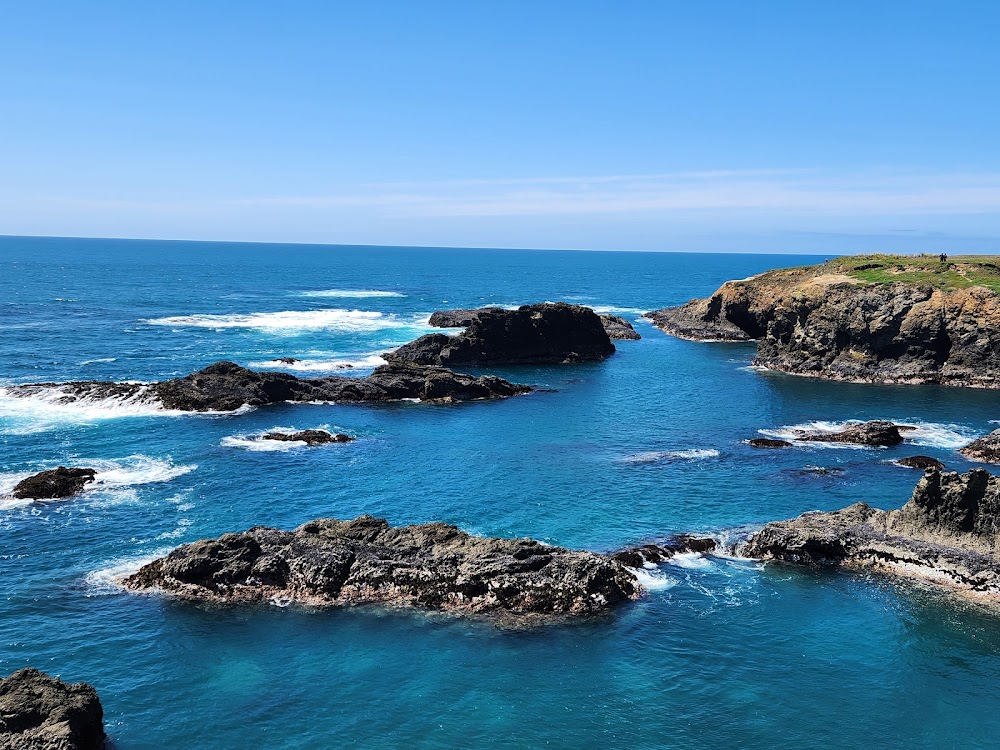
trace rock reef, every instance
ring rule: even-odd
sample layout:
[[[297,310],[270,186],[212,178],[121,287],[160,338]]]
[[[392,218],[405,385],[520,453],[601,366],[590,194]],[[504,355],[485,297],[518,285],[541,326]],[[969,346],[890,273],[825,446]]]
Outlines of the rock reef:
[[[634,575],[619,562],[593,552],[573,551],[527,539],[478,538],[444,523],[391,527],[386,520],[363,515],[353,520],[318,519],[289,532],[263,526],[185,545],[148,564],[122,582],[126,588],[137,591],[156,589],[184,598],[219,603],[291,602],[319,606],[374,604],[409,606],[460,613],[521,617],[596,614],[639,596],[642,590]]]
[[[766,449],[772,449],[790,447],[794,444],[786,440],[767,438],[755,438],[747,441],[748,445],[752,447]]]
[[[917,484],[910,500],[899,510],[877,510],[862,502],[834,512],[810,512],[792,520],[770,523],[754,534],[738,550],[747,557],[810,565],[869,569],[941,583],[994,600],[1000,598],[1000,479],[981,469],[974,469],[965,474],[929,470]]]
[[[959,453],[972,460],[985,463],[1000,463],[1000,428],[983,437],[973,441],[963,448],[959,449]]]
[[[917,455],[898,459],[894,463],[903,467],[925,470],[930,469],[942,469],[946,466],[940,461],[932,457],[924,455]]]
[[[1000,267],[982,258],[944,264],[926,259],[883,256],[841,258],[817,266],[770,271],[748,279],[726,282],[711,297],[647,313],[647,317],[667,333],[692,340],[757,341],[756,365],[783,372],[857,382],[934,384],[996,388],[1000,381]]]
[[[45,674],[36,669],[27,668],[16,671],[8,677],[0,680],[0,750],[101,750],[105,745],[105,734],[103,724],[103,710],[97,693],[94,688],[85,683],[69,684]]]
[[[381,366],[365,378],[337,376],[302,378],[286,373],[254,371],[223,360],[185,377],[149,384],[90,381],[22,385],[7,388],[8,395],[28,397],[41,393],[51,396],[54,390],[61,402],[110,399],[161,406],[166,409],[197,412],[234,410],[244,406],[260,406],[283,402],[317,402],[370,403],[415,399],[423,401],[464,401],[503,398],[532,391],[529,386],[513,384],[499,377],[458,374],[444,368],[398,363]]]
[[[83,490],[86,484],[94,481],[96,476],[96,470],[89,468],[73,467],[69,468],[60,466],[55,469],[44,471],[21,480],[12,490],[13,497],[21,499],[60,499],[69,497]]]
[[[271,432],[261,435],[261,440],[269,440],[291,442],[303,442],[310,446],[338,443],[352,442],[356,438],[340,433],[334,434],[326,430],[316,429],[308,429],[289,433],[283,432]]]
[[[483,312],[498,313],[506,312],[505,308],[493,307],[472,309],[458,309],[433,312],[429,319],[429,325],[442,328],[467,327]],[[609,314],[598,314],[601,322],[610,339],[615,340],[640,340],[641,336],[628,321],[621,317]]]
[[[558,302],[523,306],[515,310],[489,308],[473,311],[466,310],[437,313],[431,319],[431,323],[465,324],[465,330],[458,335],[428,334],[385,355],[388,362],[446,366],[472,366],[564,363],[602,360],[616,352],[600,318],[590,308]]]
[[[882,420],[873,420],[859,424],[850,425],[840,430],[832,432],[820,431],[802,431],[794,438],[799,441],[810,442],[826,442],[886,447],[898,445],[903,441],[899,426],[890,421]]]

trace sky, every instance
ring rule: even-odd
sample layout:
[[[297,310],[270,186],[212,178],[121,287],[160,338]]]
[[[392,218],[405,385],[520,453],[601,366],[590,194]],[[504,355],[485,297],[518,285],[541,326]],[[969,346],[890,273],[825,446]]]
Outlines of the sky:
[[[660,1],[353,2],[172,0],[168,3],[6,0],[0,30],[0,234],[449,246],[729,252],[1000,251],[1000,43],[1000,3],[956,0]]]

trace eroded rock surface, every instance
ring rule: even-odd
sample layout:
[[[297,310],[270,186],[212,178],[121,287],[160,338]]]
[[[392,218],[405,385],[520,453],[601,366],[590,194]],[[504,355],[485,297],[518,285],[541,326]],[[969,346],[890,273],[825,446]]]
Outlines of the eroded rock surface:
[[[8,395],[27,397],[42,394],[65,403],[81,400],[112,400],[129,403],[143,403],[180,411],[232,411],[245,405],[260,406],[282,402],[383,402],[411,399],[427,401],[462,401],[503,398],[532,391],[529,386],[514,384],[495,376],[473,376],[456,373],[442,367],[422,366],[402,362],[381,366],[365,378],[337,376],[302,378],[287,373],[254,371],[223,360],[188,376],[151,384],[141,384],[92,381],[22,385],[7,388]]]
[[[959,453],[972,460],[987,463],[1000,463],[1000,429],[995,431],[981,438],[975,440],[966,446],[960,449]]]
[[[137,591],[157,589],[185,598],[223,603],[283,601],[322,606],[373,603],[413,606],[447,611],[517,616],[594,614],[639,596],[642,590],[635,577],[618,562],[601,555],[546,545],[530,539],[504,539],[476,537],[444,523],[391,527],[384,519],[362,516],[353,520],[318,519],[289,532],[262,526],[185,545],[148,564],[122,582],[125,587]]]
[[[614,340],[641,340],[641,335],[634,328],[631,323],[619,316],[608,314],[601,314],[600,317],[603,326],[609,337]]]
[[[4,679],[0,679],[0,750],[101,750],[104,746],[103,711],[96,690],[86,683],[68,684],[34,669],[20,669]]]
[[[837,565],[872,569],[944,583],[994,599],[1000,597],[1000,479],[980,468],[964,474],[929,470],[917,485],[910,500],[899,510],[882,511],[861,503],[833,512],[810,512],[791,520],[770,523],[750,537],[740,550],[744,556],[812,565]]]
[[[436,320],[440,323],[466,323],[465,331],[457,335],[428,334],[384,356],[389,362],[406,362],[426,365],[469,366],[533,364],[548,364],[601,360],[614,353],[615,349],[598,315],[589,308],[563,303],[545,303],[523,306],[515,310],[488,308],[476,311],[451,311],[452,315],[441,312]]]
[[[44,471],[21,480],[12,490],[12,494],[15,498],[24,499],[59,499],[69,497],[83,490],[86,484],[94,481],[96,476],[96,470],[89,468],[60,466],[55,469]]]

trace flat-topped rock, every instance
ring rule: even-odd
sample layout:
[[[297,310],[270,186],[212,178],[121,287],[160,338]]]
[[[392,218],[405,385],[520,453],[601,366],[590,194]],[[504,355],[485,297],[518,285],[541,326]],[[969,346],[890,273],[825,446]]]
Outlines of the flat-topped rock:
[[[818,431],[813,432],[803,431],[796,435],[795,439],[799,441],[814,442],[826,442],[887,447],[897,445],[904,441],[897,424],[884,420],[873,420],[859,424],[847,426],[841,430],[832,432]]]
[[[150,384],[121,383],[92,381],[22,385],[7,388],[8,395],[29,397],[43,393],[50,399],[65,403],[77,401],[110,399],[161,406],[166,409],[197,412],[234,410],[244,406],[259,406],[284,402],[319,402],[372,403],[414,399],[424,401],[466,401],[502,398],[531,392],[530,386],[514,384],[495,376],[474,376],[456,373],[442,367],[424,366],[401,362],[380,366],[369,376],[362,378],[335,376],[300,378],[288,373],[254,371],[223,360],[188,376]]]
[[[469,366],[533,364],[548,364],[601,360],[614,353],[615,349],[599,317],[590,308],[558,302],[523,306],[515,310],[488,308],[476,311],[452,311],[463,315],[436,318],[442,322],[468,321],[465,330],[457,335],[432,334],[426,335],[384,356],[389,362],[406,362],[426,365]]]
[[[989,463],[1000,463],[1000,428],[982,438],[978,438],[959,450],[962,455],[974,461]]]
[[[12,490],[13,497],[21,499],[59,499],[69,497],[83,490],[86,484],[94,481],[96,476],[96,470],[91,468],[75,467],[60,467],[44,471],[21,480]]]
[[[16,671],[7,678],[0,679],[0,750],[102,750],[105,746],[105,734],[103,724],[103,711],[96,689],[85,683],[69,684],[45,674],[36,669],[27,668]]]
[[[903,467],[925,470],[930,469],[942,469],[946,466],[940,461],[932,457],[924,455],[917,455],[902,458],[895,460],[896,464]]]
[[[641,340],[641,335],[634,328],[631,323],[619,316],[608,314],[602,314],[599,316],[606,332],[611,339],[616,340]]]
[[[260,439],[290,442],[303,442],[311,446],[338,443],[352,442],[356,438],[340,433],[332,433],[326,430],[318,429],[311,429],[292,432],[270,432],[262,435]]]
[[[834,512],[810,512],[791,520],[770,523],[750,537],[740,549],[741,554],[749,557],[811,565],[837,565],[855,568],[866,568],[943,583],[1000,601],[1000,479],[981,469],[975,469],[965,474],[929,470],[918,483],[910,500],[899,510],[877,510],[862,502]]]
[[[794,444],[785,440],[769,438],[754,438],[747,441],[748,445],[752,447],[766,449],[772,449],[790,447]]]
[[[462,613],[480,613],[514,617],[594,614],[639,596],[642,590],[635,577],[618,562],[593,552],[573,551],[527,539],[478,538],[444,523],[391,527],[386,520],[363,515],[353,520],[318,519],[289,532],[262,526],[185,545],[148,564],[122,582],[126,588],[137,591],[157,589],[182,598],[222,603],[293,602],[305,605],[385,604],[411,606]]]

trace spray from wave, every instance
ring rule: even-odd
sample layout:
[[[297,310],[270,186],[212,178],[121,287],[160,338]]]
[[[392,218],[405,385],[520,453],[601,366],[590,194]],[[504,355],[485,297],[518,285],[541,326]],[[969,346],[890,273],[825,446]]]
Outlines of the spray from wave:
[[[307,311],[288,311],[240,314],[199,314],[164,317],[145,320],[145,324],[178,328],[189,327],[219,330],[228,329],[249,329],[272,334],[294,335],[303,332],[324,330],[347,333],[358,333],[375,332],[387,329],[415,328],[425,328],[429,314],[419,314],[406,318],[375,311],[336,309]]]

